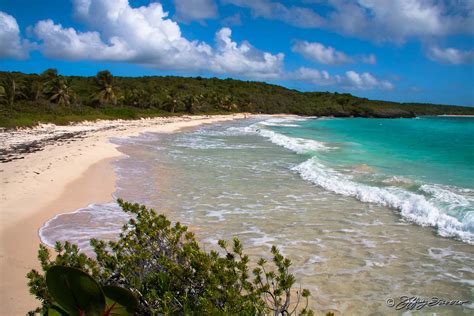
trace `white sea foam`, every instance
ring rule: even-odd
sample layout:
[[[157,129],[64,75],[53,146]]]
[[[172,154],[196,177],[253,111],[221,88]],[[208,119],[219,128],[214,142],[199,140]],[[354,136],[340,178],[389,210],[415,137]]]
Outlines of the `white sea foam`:
[[[78,245],[81,250],[90,250],[89,241],[91,237],[107,240],[117,236],[121,229],[124,223],[126,223],[131,216],[127,213],[123,212],[119,206],[115,202],[103,204],[93,204],[70,213],[60,214],[47,221],[39,230],[39,235],[42,242],[52,247],[58,241],[64,242],[69,241]]]
[[[445,186],[437,184],[425,184],[420,186],[420,190],[431,195],[435,199],[450,206],[449,209],[453,210],[457,208],[465,208],[469,207],[474,204],[474,194],[469,194],[471,190],[466,191],[466,189],[460,190],[458,188],[451,186]]]
[[[266,246],[270,248],[274,243],[274,242],[276,239],[264,233],[262,237],[252,238],[250,238],[249,241],[253,246]]]
[[[308,120],[306,118],[294,117],[284,117],[282,118],[275,118],[259,122],[260,125],[269,126],[274,126],[293,127],[299,127],[299,125],[295,124],[291,124],[291,122],[295,122],[304,121]]]
[[[335,193],[356,198],[363,202],[372,203],[398,209],[402,217],[419,225],[436,227],[441,236],[458,238],[470,244],[474,244],[474,211],[466,211],[465,209],[471,209],[474,204],[474,193],[469,190],[449,187],[433,184],[420,185],[419,192],[412,192],[403,187],[390,185],[392,181],[407,183],[412,183],[407,179],[400,177],[392,177],[387,183],[389,187],[378,187],[353,181],[349,175],[342,174],[320,163],[316,156],[314,156],[308,160],[293,168],[293,170],[298,172],[302,178]],[[332,149],[327,144],[313,140],[286,136],[266,128],[265,126],[288,122],[286,118],[269,120],[255,124],[245,128],[245,132],[253,132],[269,139],[275,144],[301,154],[312,153],[317,154],[318,151]],[[460,211],[455,214],[446,214],[450,211]]]
[[[292,116],[285,116],[283,117],[278,117],[269,119],[261,122],[261,123],[272,124],[285,124],[291,122],[297,122],[306,121],[309,119],[308,117]],[[315,118],[316,117],[311,117],[311,118]]]
[[[293,116],[287,116],[289,117],[274,118],[260,121],[254,124],[248,126],[230,127],[223,131],[211,131],[207,130],[202,132],[208,135],[221,136],[232,136],[254,134],[260,134],[260,131],[266,127],[278,126],[283,127],[297,127],[301,126],[294,123],[308,120],[308,118],[305,118]]]
[[[260,135],[265,137],[275,144],[296,152],[302,154],[314,152],[322,150],[326,150],[330,149],[326,144],[314,140],[299,138],[295,138],[286,136],[272,131],[267,129],[261,129],[257,131]]]
[[[314,265],[312,264],[314,264],[326,262],[328,260],[325,258],[317,255],[313,255],[307,259],[305,263],[306,264]]]
[[[321,164],[315,156],[292,169],[298,172],[302,178],[326,189],[341,195],[354,197],[363,202],[373,203],[393,208],[398,209],[403,218],[423,226],[432,226],[437,227],[439,235],[447,237],[456,237],[470,244],[474,244],[474,212],[467,212],[462,219],[451,216],[443,212],[443,210],[436,206],[433,200],[429,200],[425,195],[413,193],[396,187],[391,187],[381,188],[355,182],[346,176]]]
[[[290,137],[273,131],[267,128],[269,126],[287,126],[289,122],[305,121],[308,118],[294,117],[285,117],[283,118],[275,118],[260,122],[240,129],[241,132],[248,133],[255,133],[268,139],[273,143],[298,153],[299,154],[305,154],[312,153],[323,150],[333,149],[324,142],[304,138]]]

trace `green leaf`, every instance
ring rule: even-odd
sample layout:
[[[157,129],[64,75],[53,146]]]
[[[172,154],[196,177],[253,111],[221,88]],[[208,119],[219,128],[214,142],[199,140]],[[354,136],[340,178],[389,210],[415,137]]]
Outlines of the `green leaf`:
[[[103,286],[102,289],[105,295],[106,299],[107,306],[107,310],[109,310],[109,315],[117,315],[124,316],[133,315],[133,314],[139,303],[137,299],[132,292],[124,288],[116,286]]]
[[[69,267],[59,266],[53,266],[46,272],[46,281],[48,290],[51,296],[65,311],[71,315],[80,315],[82,312],[89,316],[101,315],[105,307],[105,298],[99,285],[95,282],[93,278],[86,273],[78,269]]]
[[[68,316],[69,314],[58,306],[57,306],[54,305],[49,308],[48,309],[48,316]]]

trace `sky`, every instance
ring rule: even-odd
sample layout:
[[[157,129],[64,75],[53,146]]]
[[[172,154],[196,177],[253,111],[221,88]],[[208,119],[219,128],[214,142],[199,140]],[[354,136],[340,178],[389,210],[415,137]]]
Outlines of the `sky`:
[[[0,0],[0,70],[39,73],[48,68],[56,68],[63,75],[93,76],[100,70],[108,69],[116,76],[176,75],[227,78],[267,82],[302,91],[327,91],[351,94],[372,99],[406,102],[417,102],[474,106],[474,0],[213,0]]]

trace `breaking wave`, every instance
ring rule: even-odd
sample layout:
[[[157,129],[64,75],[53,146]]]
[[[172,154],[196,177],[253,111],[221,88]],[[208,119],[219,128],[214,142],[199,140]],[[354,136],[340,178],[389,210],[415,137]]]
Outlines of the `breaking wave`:
[[[304,179],[313,183],[329,191],[346,196],[355,198],[362,202],[371,203],[397,209],[403,218],[419,225],[436,227],[439,234],[444,237],[453,237],[474,245],[474,190],[436,184],[422,183],[416,186],[417,190],[413,192],[402,187],[392,185],[393,177],[389,178],[390,181],[384,181],[387,186],[378,186],[356,182],[350,175],[339,172],[322,163],[316,155],[320,151],[335,148],[323,142],[319,142],[314,140],[287,136],[265,128],[265,126],[285,126],[289,120],[281,119],[261,122],[248,127],[246,132],[253,132],[267,138],[273,143],[300,154],[308,154],[313,156],[292,169]]]

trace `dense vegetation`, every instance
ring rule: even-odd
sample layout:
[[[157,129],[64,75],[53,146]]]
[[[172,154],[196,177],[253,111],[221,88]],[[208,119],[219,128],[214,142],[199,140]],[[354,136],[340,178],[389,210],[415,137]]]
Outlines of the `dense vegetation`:
[[[281,113],[322,116],[400,117],[412,117],[418,115],[461,114],[474,114],[474,108],[453,106],[376,101],[355,97],[351,95],[325,92],[302,92],[260,82],[241,81],[232,79],[168,77],[114,77],[107,71],[101,71],[94,77],[60,76],[55,69],[49,69],[40,74],[26,74],[15,72],[0,72],[0,126],[8,127],[35,125],[38,121],[64,124],[71,121],[104,118],[124,118],[128,119],[151,116],[206,113],[207,114],[241,112],[264,113]]]
[[[158,215],[154,210],[132,203],[117,201],[124,211],[134,216],[125,224],[118,240],[111,242],[91,240],[95,255],[95,259],[80,253],[76,245],[57,243],[55,249],[57,255],[51,260],[49,250],[41,244],[38,257],[44,273],[33,270],[27,274],[30,291],[41,302],[41,306],[35,311],[45,315],[53,310],[58,311],[76,309],[102,311],[117,306],[106,301],[108,296],[125,307],[130,304],[136,315],[181,315],[185,314],[208,315],[261,315],[265,314],[282,315],[304,315],[313,313],[307,307],[310,294],[308,290],[292,289],[296,279],[288,272],[292,262],[281,255],[276,247],[272,248],[273,265],[276,269],[272,270],[264,258],[253,264],[244,252],[240,242],[236,237],[230,247],[225,241],[219,241],[220,251],[205,252],[200,248],[193,234],[180,224],[171,225],[164,215]],[[123,299],[131,293],[138,301]]]

